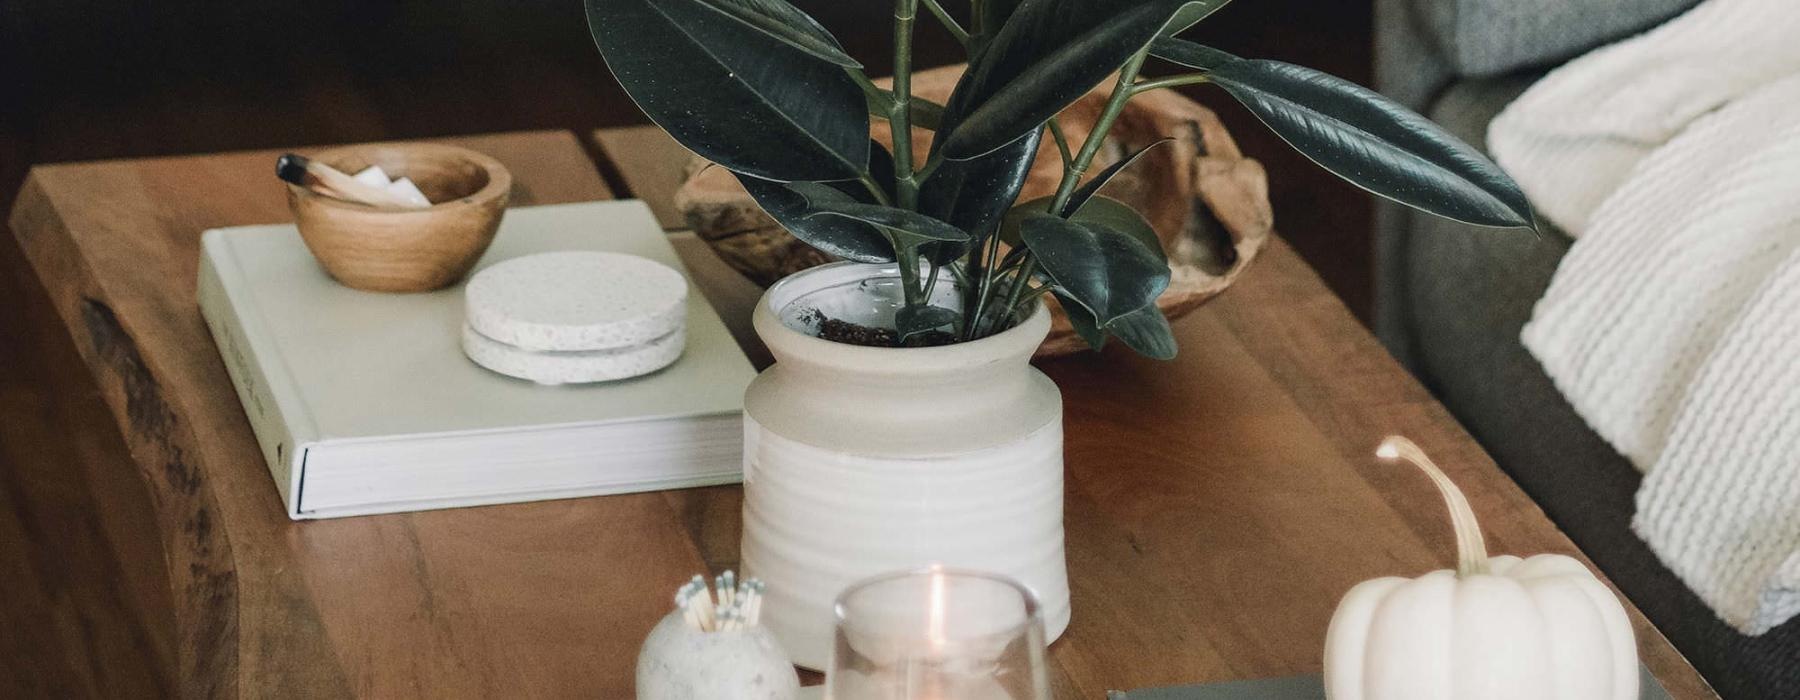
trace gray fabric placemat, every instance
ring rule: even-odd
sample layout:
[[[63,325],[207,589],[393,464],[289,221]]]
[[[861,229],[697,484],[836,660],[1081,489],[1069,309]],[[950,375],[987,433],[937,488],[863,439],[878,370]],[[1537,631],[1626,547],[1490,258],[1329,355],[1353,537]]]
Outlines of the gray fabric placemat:
[[[1144,689],[1126,692],[1109,691],[1108,700],[1322,700],[1325,696],[1320,676],[1296,676],[1282,678],[1227,682],[1199,685]],[[1641,700],[1669,700],[1669,695],[1647,669],[1640,667],[1641,674],[1640,693]]]

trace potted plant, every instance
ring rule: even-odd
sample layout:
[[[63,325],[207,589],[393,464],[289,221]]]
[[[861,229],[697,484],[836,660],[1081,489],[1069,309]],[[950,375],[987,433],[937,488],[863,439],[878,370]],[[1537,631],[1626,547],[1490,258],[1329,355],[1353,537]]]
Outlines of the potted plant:
[[[1175,37],[1227,0],[973,0],[966,16],[954,17],[936,0],[894,0],[892,89],[881,88],[820,24],[784,0],[586,0],[590,29],[613,74],[651,119],[693,152],[733,172],[762,208],[801,240],[844,261],[801,272],[773,285],[755,311],[754,327],[778,360],[747,393],[743,567],[768,582],[769,623],[801,665],[820,667],[830,651],[830,601],[846,583],[870,573],[934,563],[1002,572],[1024,581],[1040,596],[1052,639],[1066,627],[1070,615],[1062,548],[1061,395],[1027,360],[1049,326],[1042,296],[1055,296],[1085,341],[1097,348],[1112,337],[1148,357],[1174,357],[1175,340],[1155,301],[1170,281],[1166,257],[1148,223],[1133,210],[1097,193],[1138,154],[1090,173],[1107,130],[1133,95],[1185,85],[1218,85],[1314,162],[1372,192],[1437,215],[1495,227],[1531,227],[1530,208],[1517,186],[1484,157],[1421,117],[1355,84],[1294,65],[1237,57]],[[934,21],[966,46],[970,62],[946,104],[933,104],[910,92],[912,36],[921,21]],[[1075,144],[1058,127],[1057,113],[1104,80],[1113,88],[1093,132]],[[1015,202],[1030,164],[1047,139],[1062,157],[1063,175],[1053,197]],[[1152,79],[1139,74],[1150,59],[1175,63],[1183,72]],[[871,119],[891,122],[893,150],[870,140]],[[914,128],[933,133],[924,157],[915,157]]]

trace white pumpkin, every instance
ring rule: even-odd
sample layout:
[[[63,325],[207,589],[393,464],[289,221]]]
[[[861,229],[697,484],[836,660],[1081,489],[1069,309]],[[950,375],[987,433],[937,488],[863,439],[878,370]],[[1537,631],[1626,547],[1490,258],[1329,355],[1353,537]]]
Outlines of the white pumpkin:
[[[1352,588],[1340,602],[1328,629],[1324,662],[1327,697],[1334,700],[1631,700],[1638,698],[1638,654],[1629,618],[1617,598],[1578,559],[1545,553],[1521,560],[1512,556],[1488,557],[1477,521],[1463,494],[1412,442],[1392,436],[1382,443],[1377,456],[1410,461],[1431,476],[1446,501],[1455,527],[1459,558],[1457,570],[1437,570],[1415,579],[1389,577],[1366,581]]]

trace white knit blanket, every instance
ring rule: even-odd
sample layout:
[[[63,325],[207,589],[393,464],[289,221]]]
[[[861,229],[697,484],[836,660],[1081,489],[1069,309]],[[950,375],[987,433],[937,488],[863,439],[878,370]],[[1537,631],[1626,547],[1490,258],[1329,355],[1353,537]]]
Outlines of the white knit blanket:
[[[1633,526],[1659,557],[1726,621],[1748,634],[1760,634],[1800,613],[1800,5],[1790,0],[1710,0],[1655,31],[1589,54],[1555,71],[1509,106],[1489,129],[1490,148],[1547,217],[1577,237],[1521,337],[1582,418],[1645,473]]]

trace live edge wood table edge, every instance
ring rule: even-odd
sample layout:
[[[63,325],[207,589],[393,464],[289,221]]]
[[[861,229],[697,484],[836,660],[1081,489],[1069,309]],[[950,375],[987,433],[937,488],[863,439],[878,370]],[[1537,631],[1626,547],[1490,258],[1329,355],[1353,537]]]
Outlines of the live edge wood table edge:
[[[151,532],[155,547],[118,564],[120,571],[158,571],[134,633],[181,695],[265,697],[630,697],[636,648],[685,577],[735,564],[741,490],[723,487],[298,523],[286,519],[245,418],[194,303],[199,233],[206,228],[289,220],[280,188],[268,174],[276,151],[34,167],[11,213],[10,227],[94,383],[103,402],[130,452],[84,466],[81,481],[131,484],[149,505],[91,513],[101,533]],[[1106,690],[1318,672],[1326,622],[1339,596],[1358,580],[1449,566],[1453,539],[1432,486],[1408,470],[1379,466],[1369,456],[1381,435],[1406,433],[1439,459],[1467,493],[1496,553],[1579,552],[1431,397],[1395,363],[1288,247],[1276,240],[1232,291],[1175,324],[1183,354],[1164,364],[1114,350],[1039,363],[1066,394],[1066,533],[1075,617],[1068,634],[1051,648],[1053,685],[1059,698],[1099,698]],[[494,155],[515,174],[514,206],[612,198],[577,138],[565,132],[526,132],[444,139]],[[688,234],[674,239],[698,279],[760,365],[768,359],[743,326],[756,292]],[[1676,698],[1714,697],[1684,659],[1632,608],[1644,662]],[[627,183],[665,182],[668,176],[631,177],[620,168],[684,156],[663,139],[595,139]],[[32,555],[49,556],[69,543],[44,532]],[[622,159],[611,152],[635,141],[644,150]],[[636,191],[644,199],[667,198],[668,191]]]

